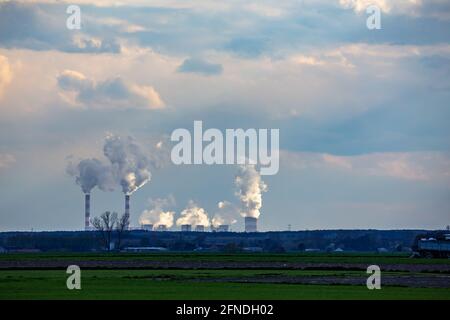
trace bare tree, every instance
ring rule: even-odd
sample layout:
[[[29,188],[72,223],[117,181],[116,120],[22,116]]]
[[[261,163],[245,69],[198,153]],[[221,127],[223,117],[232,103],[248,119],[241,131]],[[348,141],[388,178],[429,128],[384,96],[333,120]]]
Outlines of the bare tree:
[[[105,211],[100,217],[96,217],[91,221],[96,230],[100,231],[106,251],[111,251],[111,241],[112,233],[116,224],[117,224],[118,217],[116,212]]]
[[[121,248],[121,243],[123,236],[124,233],[128,230],[129,226],[129,214],[125,213],[118,219],[116,226],[116,229],[118,238],[118,242],[117,249],[120,250]]]

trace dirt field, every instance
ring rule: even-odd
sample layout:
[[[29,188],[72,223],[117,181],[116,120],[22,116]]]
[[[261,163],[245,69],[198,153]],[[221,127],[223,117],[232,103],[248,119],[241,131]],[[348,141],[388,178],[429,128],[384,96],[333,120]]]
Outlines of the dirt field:
[[[241,262],[235,261],[231,262],[225,261],[162,261],[130,260],[115,261],[109,260],[78,260],[4,260],[0,261],[0,269],[54,269],[67,268],[68,265],[74,264],[86,269],[270,269],[315,270],[366,270],[369,264],[355,263],[307,263],[285,262]],[[382,271],[389,271],[422,272],[450,274],[450,264],[379,264]]]
[[[450,261],[441,259],[410,259],[404,256],[359,254],[339,255],[320,254],[312,255],[288,255],[266,254],[256,255],[248,254],[238,255],[216,254],[201,255],[193,253],[165,254],[68,254],[19,254],[1,255],[0,261],[0,299],[185,299],[363,299],[450,299]],[[77,265],[82,269],[83,289],[80,293],[69,292],[64,285],[67,277],[66,269],[69,265]],[[381,282],[382,290],[368,290],[366,286],[368,275],[366,271],[368,265],[377,264],[381,270]]]
[[[265,276],[263,277],[241,278],[223,278],[200,280],[208,282],[212,281],[223,282],[250,283],[267,283],[290,284],[301,284],[324,285],[365,285],[366,281],[366,277],[360,276],[346,276],[344,277],[328,276]],[[450,276],[435,275],[431,276],[411,275],[413,276],[394,275],[387,275],[382,278],[383,285],[392,286],[396,286],[416,288],[450,288]]]

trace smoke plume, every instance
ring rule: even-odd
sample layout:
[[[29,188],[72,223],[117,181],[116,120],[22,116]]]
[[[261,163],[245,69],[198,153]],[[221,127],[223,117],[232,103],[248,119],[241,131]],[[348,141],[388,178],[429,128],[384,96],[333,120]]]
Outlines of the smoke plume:
[[[251,217],[258,218],[260,215],[260,210],[262,206],[262,193],[267,191],[267,186],[261,179],[260,173],[256,170],[255,165],[241,165],[238,174],[235,179],[235,183],[237,190],[235,194],[239,199],[241,204],[240,213],[242,217]]]
[[[104,191],[110,191],[114,190],[115,181],[112,173],[111,166],[103,164],[100,160],[94,158],[92,159],[86,159],[82,160],[77,164],[72,163],[74,162],[69,162],[66,170],[68,174],[75,177],[76,182],[81,188],[84,193],[90,193],[95,186]]]
[[[101,190],[106,191],[113,191],[118,184],[122,187],[122,191],[126,194],[131,194],[150,180],[151,176],[150,167],[159,167],[166,151],[162,146],[149,146],[151,156],[147,156],[142,150],[135,140],[131,137],[122,138],[114,135],[109,135],[105,138],[103,152],[107,160],[107,164],[95,158],[82,160],[76,163],[69,161],[66,171],[70,175],[75,177],[76,183],[81,186],[84,193],[90,193],[93,188],[97,187]]]
[[[151,177],[150,166],[150,161],[132,137],[123,138],[114,135],[110,135],[106,137],[103,150],[105,155],[109,160],[111,162],[114,175],[123,189],[121,190],[126,194],[131,194],[149,181]]]
[[[170,137],[166,136],[157,136],[149,139],[146,144],[149,148],[149,157],[152,168],[156,169],[160,169],[166,166],[171,163],[171,144]]]
[[[157,229],[159,226],[163,225],[169,228],[173,226],[175,211],[165,211],[165,208],[169,207],[174,205],[176,203],[172,195],[167,198],[159,198],[150,200],[150,204],[151,208],[143,211],[139,219],[139,223],[142,225],[145,224],[149,224],[153,225],[153,229]]]
[[[218,204],[218,210],[215,214],[213,218],[211,220],[211,224],[216,228],[221,225],[230,225],[235,223],[238,221],[234,218],[238,215],[238,210],[235,205],[227,201],[220,201]]]
[[[210,227],[210,221],[208,217],[207,212],[202,208],[198,206],[194,201],[190,200],[186,208],[181,213],[181,217],[177,219],[176,224],[179,225],[183,225],[187,224],[196,227],[197,225],[201,225],[205,227]]]

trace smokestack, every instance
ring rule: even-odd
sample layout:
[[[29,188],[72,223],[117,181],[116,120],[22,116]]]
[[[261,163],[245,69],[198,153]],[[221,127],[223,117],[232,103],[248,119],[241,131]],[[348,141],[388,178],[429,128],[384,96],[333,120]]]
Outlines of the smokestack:
[[[245,232],[257,232],[257,218],[251,217],[245,217]]]
[[[129,216],[130,212],[130,203],[129,205],[130,199],[130,195],[126,194],[125,197],[125,214],[128,214]]]
[[[85,195],[85,231],[89,231],[90,229],[90,195],[91,194],[87,193]]]
[[[127,217],[130,217],[130,196],[129,194],[125,194],[125,214],[129,216]],[[129,229],[129,225],[125,228],[128,229]]]

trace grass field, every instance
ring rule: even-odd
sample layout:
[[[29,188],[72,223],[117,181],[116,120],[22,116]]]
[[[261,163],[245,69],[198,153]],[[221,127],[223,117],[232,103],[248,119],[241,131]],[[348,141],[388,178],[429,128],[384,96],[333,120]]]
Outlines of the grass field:
[[[160,261],[201,261],[246,262],[293,262],[316,263],[355,263],[378,264],[450,264],[450,259],[413,259],[409,258],[409,254],[382,254],[384,255],[369,253],[335,253],[331,254],[317,253],[267,254],[263,253],[253,254],[244,253],[240,254],[195,253],[147,253],[143,254],[127,253],[113,253],[109,254],[105,253],[52,253],[26,254],[19,253],[15,254],[6,254],[0,255],[0,261],[9,260],[23,261],[28,260],[75,260],[79,259],[86,260],[97,260],[120,261],[132,259],[135,260]]]
[[[219,271],[215,270],[191,271],[166,270],[162,271],[127,270],[92,270],[82,271],[82,290],[67,290],[65,283],[67,275],[64,270],[46,270],[44,271],[1,271],[0,276],[0,299],[183,299],[319,299],[450,299],[450,289],[418,288],[387,287],[380,290],[369,290],[363,286],[270,284],[248,283],[206,282],[193,282],[185,278],[193,276],[203,279],[210,277],[216,278],[234,276],[255,276],[255,271],[235,270]]]
[[[346,254],[231,254],[167,254],[8,254],[0,256],[0,285],[0,299],[180,299],[184,300],[195,299],[450,299],[450,286],[446,285],[434,288],[391,285],[382,284],[382,290],[368,290],[365,285],[366,274],[365,270],[332,270],[319,268],[315,269],[314,264],[332,263],[361,264],[396,264],[408,266],[417,264],[422,267],[441,265],[447,271],[450,260],[438,259],[410,259],[402,255]],[[209,268],[195,269],[114,269],[82,269],[81,282],[82,290],[67,290],[66,285],[67,275],[63,267],[50,270],[36,269],[21,270],[20,263],[27,261],[39,263],[56,260],[69,262],[78,261],[176,261],[180,262],[199,261],[222,263],[231,261],[238,264],[231,269]],[[293,262],[312,263],[312,267],[307,269],[262,269],[248,270],[239,267],[239,262]],[[405,271],[385,272],[381,275],[386,278],[417,277],[439,281],[450,277],[449,271],[435,273],[426,271],[417,272]],[[355,279],[360,282],[350,285],[346,284],[296,283],[298,279],[302,281],[332,279]],[[16,261],[16,266],[12,268],[3,267],[9,262]]]

